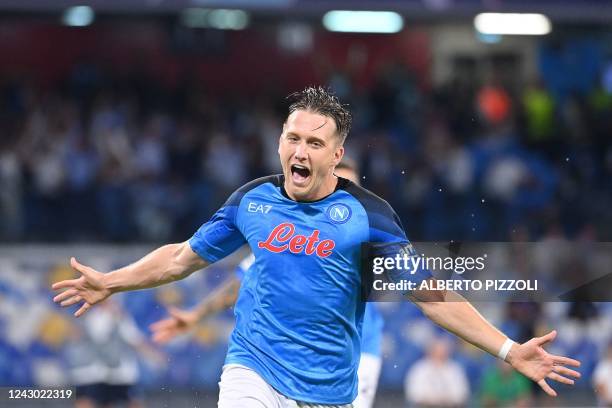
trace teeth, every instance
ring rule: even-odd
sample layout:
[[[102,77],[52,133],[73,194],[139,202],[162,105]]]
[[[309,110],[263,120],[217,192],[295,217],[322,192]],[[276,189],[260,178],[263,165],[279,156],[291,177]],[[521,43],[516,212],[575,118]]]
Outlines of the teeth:
[[[292,166],[295,167],[299,169],[303,169],[307,170],[308,169],[304,166],[295,164]]]

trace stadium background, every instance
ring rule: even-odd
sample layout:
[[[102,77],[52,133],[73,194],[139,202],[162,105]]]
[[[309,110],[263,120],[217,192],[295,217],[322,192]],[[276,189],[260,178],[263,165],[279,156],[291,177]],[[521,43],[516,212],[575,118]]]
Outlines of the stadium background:
[[[386,1],[385,8],[403,14],[404,27],[396,34],[336,33],[325,30],[320,19],[328,9],[380,8],[380,2],[268,1],[261,2],[133,1],[94,3],[95,19],[84,27],[66,26],[88,20],[85,8],[72,21],[58,2],[0,2],[0,375],[0,385],[58,385],[69,381],[66,354],[75,320],[51,303],[49,283],[69,275],[68,256],[73,255],[104,270],[132,261],[159,243],[186,240],[238,186],[250,179],[278,171],[276,145],[284,113],[283,96],[308,84],[326,84],[351,105],[356,120],[346,150],[360,164],[364,185],[389,201],[399,213],[411,240],[532,241],[609,242],[612,234],[612,143],[612,55],[611,4],[604,1]],[[559,386],[561,397],[550,403],[534,387],[532,403],[581,406],[597,404],[590,377],[612,338],[612,305],[608,303],[511,304],[488,302],[478,308],[516,340],[524,340],[553,327],[560,331],[553,350],[583,360],[583,377],[573,389]],[[142,356],[140,381],[148,406],[214,406],[218,378],[233,320],[230,311],[203,324],[191,338],[180,340],[163,349],[167,364],[152,364]],[[386,318],[383,347],[384,361],[376,406],[402,406],[404,377],[434,338],[444,336],[410,304],[385,303],[381,308]],[[149,324],[165,315],[163,305],[191,306],[231,273],[237,258],[169,287],[121,295],[120,302],[147,336]],[[551,17],[553,32],[544,36],[486,36],[474,30],[473,16],[482,11],[539,11]],[[487,371],[495,369],[495,360],[457,341],[452,356],[464,368],[470,381],[470,405],[480,403]],[[244,29],[218,29],[206,14],[186,7],[245,9],[237,18],[248,23]]]

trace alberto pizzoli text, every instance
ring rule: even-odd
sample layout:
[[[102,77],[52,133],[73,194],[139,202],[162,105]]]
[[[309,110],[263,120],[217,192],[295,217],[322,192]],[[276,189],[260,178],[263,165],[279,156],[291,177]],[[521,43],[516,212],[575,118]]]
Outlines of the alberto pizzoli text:
[[[464,279],[436,279],[430,278],[430,270],[449,271],[461,276],[466,272],[475,272],[482,271],[485,267],[486,254],[480,257],[428,257],[405,253],[401,255],[397,254],[392,257],[378,257],[373,259],[372,271],[375,276],[387,272],[392,279],[374,279],[372,288],[376,291],[398,291],[431,290],[476,291],[538,291],[538,280],[490,279],[468,279],[463,275]],[[408,274],[412,279],[406,279]]]
[[[502,280],[504,279],[488,280],[443,280],[429,279],[418,282],[403,279],[397,282],[385,282],[382,280],[373,280],[373,289],[377,291],[401,291],[424,290],[442,290],[465,291],[538,291],[538,284],[537,280]]]

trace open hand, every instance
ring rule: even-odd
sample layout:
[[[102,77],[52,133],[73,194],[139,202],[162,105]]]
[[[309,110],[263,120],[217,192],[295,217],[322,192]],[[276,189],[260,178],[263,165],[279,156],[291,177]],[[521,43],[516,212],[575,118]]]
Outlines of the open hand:
[[[562,356],[553,355],[544,350],[543,346],[556,338],[556,332],[554,330],[544,336],[534,338],[523,344],[514,343],[508,355],[507,360],[516,370],[534,381],[550,396],[557,396],[557,393],[550,387],[546,381],[548,379],[571,385],[574,385],[574,380],[567,377],[580,378],[580,373],[564,366],[580,367],[580,362],[570,358]]]
[[[53,301],[64,307],[70,306],[78,303],[83,302],[80,308],[73,314],[77,317],[81,316],[95,304],[102,301],[111,295],[111,291],[104,286],[104,274],[90,267],[81,264],[72,256],[70,263],[73,269],[81,274],[79,278],[57,282],[51,286],[53,290],[67,289],[61,293],[54,297]]]
[[[198,316],[194,311],[182,310],[171,306],[168,310],[170,317],[151,324],[150,328],[153,334],[153,341],[157,343],[164,344],[168,342],[177,336],[189,332],[198,323]]]

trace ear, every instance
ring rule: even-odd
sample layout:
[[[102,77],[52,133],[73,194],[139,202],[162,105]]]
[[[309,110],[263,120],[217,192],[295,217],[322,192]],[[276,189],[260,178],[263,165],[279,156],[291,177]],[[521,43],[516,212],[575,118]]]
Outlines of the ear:
[[[343,145],[341,145],[337,147],[334,153],[334,157],[333,162],[334,167],[338,165],[341,161],[344,155],[344,149]]]

